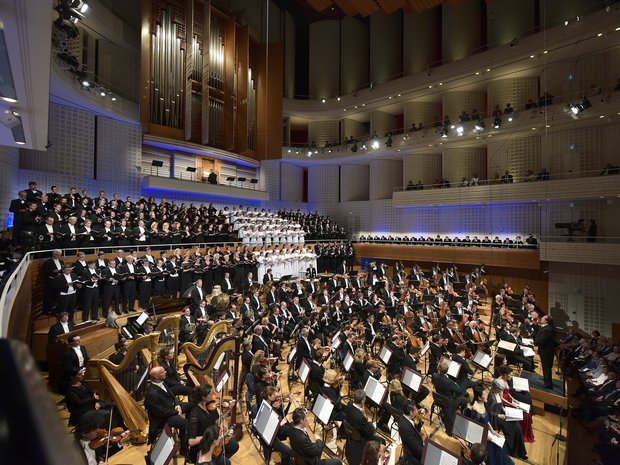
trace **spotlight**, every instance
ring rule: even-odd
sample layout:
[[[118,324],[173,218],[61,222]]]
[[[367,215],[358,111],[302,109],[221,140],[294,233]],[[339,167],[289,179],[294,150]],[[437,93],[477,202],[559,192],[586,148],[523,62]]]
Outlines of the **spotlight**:
[[[310,149],[307,153],[307,157],[311,157],[312,156],[312,152]]]
[[[475,126],[475,130],[477,131],[481,131],[485,128],[485,124],[484,124],[483,120],[479,120],[476,124]]]
[[[500,128],[502,123],[502,119],[499,117],[497,117],[494,119],[493,126],[495,129],[499,129]]]
[[[326,103],[326,99],[325,98],[321,98],[321,103]]]
[[[441,138],[447,138],[448,136],[448,130],[449,129],[445,128],[439,133],[441,134]]]
[[[456,128],[457,134],[458,136],[462,136],[464,131],[464,130],[463,126],[459,126]]]
[[[112,101],[116,101],[117,100],[116,97],[112,97],[111,99]]]
[[[576,105],[570,104],[570,109],[573,114],[576,115],[581,111],[578,105]]]
[[[569,20],[565,20],[564,22],[564,26],[568,26],[569,24]]]
[[[371,143],[371,147],[376,150],[378,149],[380,145],[378,140],[376,139],[374,139]]]
[[[510,114],[508,118],[508,121],[510,122],[514,121],[512,120],[514,119],[512,114]]]
[[[82,86],[86,87],[90,87],[90,83],[88,81],[84,80],[83,82],[82,80]]]
[[[339,95],[337,98],[337,101],[340,101],[341,99],[341,98]]]
[[[105,97],[106,93],[103,91],[101,91],[100,94],[101,97]]]
[[[572,113],[575,115],[584,111],[592,106],[590,101],[588,100],[586,96],[584,96],[582,100],[579,104],[569,104],[569,107]]]
[[[367,150],[367,148],[366,144],[363,144],[362,146],[362,150]]]

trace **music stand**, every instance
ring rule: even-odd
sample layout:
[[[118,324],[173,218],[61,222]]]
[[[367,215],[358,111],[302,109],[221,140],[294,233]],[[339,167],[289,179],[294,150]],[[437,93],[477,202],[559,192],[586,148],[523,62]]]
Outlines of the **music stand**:
[[[148,454],[148,460],[150,465],[167,465],[176,454],[179,448],[175,440],[170,427],[166,423],[158,439]]]
[[[332,340],[331,349],[336,350],[339,348],[342,343],[342,341],[340,337],[341,333],[339,330],[338,332],[333,335]]]
[[[329,423],[334,407],[333,402],[328,398],[322,394],[318,394],[315,402],[312,409],[312,412],[316,417],[323,425],[327,425]]]
[[[393,352],[385,343],[380,350],[379,355],[379,359],[387,366],[392,356]]]
[[[461,369],[461,364],[446,357],[442,356],[439,361],[439,365],[443,364],[445,362],[449,362],[449,365],[447,374],[452,377],[452,378],[457,379]]]
[[[256,189],[256,186],[259,181],[259,180],[255,178],[251,178],[253,179],[250,179],[250,183],[253,188]]]
[[[244,177],[238,177],[237,180],[238,182],[243,183],[248,179]]]
[[[216,377],[215,388],[216,392],[221,393],[224,386],[230,377],[230,374],[226,366],[224,365],[219,371]]]
[[[298,376],[301,382],[301,383],[305,385],[308,379],[309,375],[311,369],[310,364],[306,358],[302,358],[298,370]]]
[[[421,464],[427,465],[461,465],[462,461],[460,457],[454,454],[444,447],[437,443],[429,439],[424,446]]]
[[[417,393],[419,392],[419,389],[422,384],[424,377],[421,373],[409,367],[405,366],[402,370],[401,375],[401,383],[413,391]]]
[[[297,346],[293,346],[287,357],[287,362],[289,365],[294,361],[297,350]]]
[[[367,380],[367,381],[363,389],[369,399],[378,406],[381,407],[387,395],[387,387],[378,380],[371,376]]]
[[[190,179],[192,179],[195,174],[197,170],[196,167],[189,167],[189,165],[186,169],[186,172],[190,173]]]
[[[280,426],[280,422],[281,420],[277,412],[264,400],[263,400],[259,408],[254,422],[254,426],[258,434],[269,447],[272,446]]]
[[[484,385],[485,381],[484,376],[486,371],[490,373],[489,367],[492,361],[492,356],[481,350],[479,348],[474,355],[471,360],[474,365],[476,370],[482,372],[482,382]]]
[[[163,161],[157,160],[152,160],[151,164],[151,168],[152,167],[156,167],[156,176],[160,176],[159,175],[158,171],[159,167],[163,167]],[[151,169],[151,175],[152,173],[152,168]]]
[[[488,434],[488,425],[484,425],[469,418],[457,413],[454,420],[453,435],[457,436],[470,444],[479,443],[486,447],[486,445]]]
[[[234,176],[228,176],[226,179],[226,180],[229,184],[230,186],[236,179],[236,177]]]
[[[349,372],[352,365],[354,361],[354,357],[352,353],[348,350],[347,351],[343,360],[343,367],[347,373]]]

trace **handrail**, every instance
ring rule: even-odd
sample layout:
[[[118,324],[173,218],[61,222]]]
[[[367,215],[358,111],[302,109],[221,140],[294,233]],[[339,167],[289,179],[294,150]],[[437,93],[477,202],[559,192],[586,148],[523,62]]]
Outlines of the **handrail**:
[[[6,279],[4,287],[0,295],[0,338],[7,337],[10,316],[10,312],[13,307],[16,293],[22,283],[31,261],[46,256],[50,256],[52,249],[47,250],[31,251],[26,253],[21,261],[18,265]],[[160,250],[165,247],[168,250],[192,248],[200,248],[220,246],[237,246],[241,244],[240,242],[229,242],[225,243],[203,243],[181,244],[164,244],[155,246]],[[96,255],[99,251],[107,251],[111,253],[121,249],[126,252],[134,250],[142,251],[151,246],[146,245],[142,246],[123,246],[99,247],[92,249]],[[348,239],[318,239],[316,240],[307,240],[304,245],[319,243],[343,243],[348,242]],[[60,249],[64,256],[68,256],[68,252],[76,252],[85,248],[76,248],[74,249]],[[282,245],[303,246],[304,244],[279,244]]]

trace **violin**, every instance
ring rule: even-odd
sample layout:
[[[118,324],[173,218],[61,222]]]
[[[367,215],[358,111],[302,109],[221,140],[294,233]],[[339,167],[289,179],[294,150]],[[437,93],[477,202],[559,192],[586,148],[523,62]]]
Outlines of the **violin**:
[[[419,337],[415,335],[412,335],[410,338],[410,343],[412,347],[420,349],[424,346],[424,342],[423,342],[422,338]]]
[[[94,450],[104,446],[108,444],[116,444],[124,440],[129,437],[128,435],[131,431],[127,431],[120,427],[110,429],[110,432],[104,428],[100,428],[96,430],[97,434],[96,438],[95,438],[89,442],[89,447]]]

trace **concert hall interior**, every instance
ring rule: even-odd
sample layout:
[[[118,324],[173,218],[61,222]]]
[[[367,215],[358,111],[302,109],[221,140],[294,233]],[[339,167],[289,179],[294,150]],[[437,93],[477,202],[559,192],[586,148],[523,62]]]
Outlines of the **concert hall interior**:
[[[620,73],[620,1],[597,0],[1,0],[0,5],[0,355],[5,380],[0,387],[0,462],[14,464],[379,465],[552,465],[617,464],[620,453]]]

